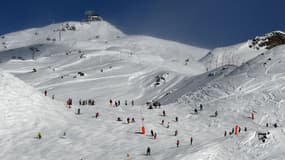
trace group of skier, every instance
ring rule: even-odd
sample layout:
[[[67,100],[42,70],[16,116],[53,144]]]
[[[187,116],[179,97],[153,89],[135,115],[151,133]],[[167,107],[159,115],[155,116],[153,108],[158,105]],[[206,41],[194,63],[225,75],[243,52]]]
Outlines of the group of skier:
[[[113,105],[113,100],[111,99],[109,100],[109,104],[112,108],[114,106],[115,107],[119,107],[121,105],[121,101],[120,100],[116,100]],[[128,106],[128,102],[129,101],[125,100],[124,105],[127,106]],[[131,100],[131,106],[134,106],[134,100]]]

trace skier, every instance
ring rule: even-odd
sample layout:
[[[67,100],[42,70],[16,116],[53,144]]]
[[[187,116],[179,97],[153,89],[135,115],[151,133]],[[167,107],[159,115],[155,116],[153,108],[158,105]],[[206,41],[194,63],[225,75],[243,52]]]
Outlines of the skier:
[[[200,105],[200,111],[204,110],[203,109],[203,105],[201,103]]]
[[[110,106],[112,106],[112,100],[111,99],[109,100]]]
[[[134,100],[132,100],[131,103],[132,106],[134,106]]]
[[[169,121],[166,127],[167,128],[171,127],[170,126],[170,122]]]
[[[195,108],[194,110],[195,114],[198,114],[198,110]]]
[[[96,112],[95,118],[97,119],[99,116],[99,112]]]
[[[154,141],[157,137],[157,133],[155,131],[154,136]]]
[[[117,121],[122,121],[120,117],[119,118],[118,116]]]
[[[118,107],[117,101],[115,101],[115,107]]]
[[[127,100],[125,100],[125,106],[127,106]]]
[[[134,116],[131,121],[132,123],[136,123],[135,122]]]
[[[190,140],[190,144],[191,146],[193,142],[193,138],[191,136]]]
[[[252,112],[251,117],[253,121],[254,119],[254,112]]]
[[[154,133],[152,129],[151,130],[151,136],[154,136]]]
[[[130,122],[130,118],[128,116],[127,121],[128,125]]]
[[[177,136],[178,134],[178,130],[175,130],[174,136]]]
[[[219,116],[218,115],[218,111],[215,111],[215,117]]]
[[[77,109],[77,114],[80,115],[80,108]]]
[[[161,125],[164,125],[164,120],[162,120],[161,123]]]
[[[164,109],[163,112],[163,116],[166,116],[166,113]]]
[[[43,137],[42,136],[41,132],[38,132],[38,138],[39,140]]]
[[[269,125],[270,124],[266,123],[266,127],[269,127]]]
[[[150,156],[151,149],[149,148],[151,147],[147,147],[147,151],[146,155],[149,156]]]
[[[45,96],[47,96],[47,90],[45,90],[44,93]]]
[[[177,149],[179,147],[180,143],[180,141],[178,140],[176,141]]]
[[[55,99],[55,95],[53,93],[52,97],[53,101]]]
[[[120,100],[118,100],[118,106],[120,106]]]
[[[246,128],[245,126],[244,131],[247,132],[247,127]]]
[[[227,133],[226,129],[224,132],[224,137],[226,137]]]
[[[178,117],[176,115],[175,121],[178,122]]]

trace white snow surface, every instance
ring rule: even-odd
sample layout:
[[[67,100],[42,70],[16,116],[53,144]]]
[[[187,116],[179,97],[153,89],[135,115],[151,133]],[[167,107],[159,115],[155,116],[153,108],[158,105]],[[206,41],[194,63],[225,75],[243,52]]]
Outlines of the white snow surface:
[[[277,159],[285,159],[285,127],[284,106],[285,92],[285,46],[280,46],[268,51],[264,50],[254,51],[248,48],[245,43],[224,48],[216,49],[210,55],[206,55],[209,50],[186,45],[175,42],[144,36],[132,36],[126,35],[105,21],[88,23],[68,22],[7,34],[0,41],[9,48],[2,48],[0,54],[0,107],[1,111],[0,132],[0,159],[10,160],[19,159],[61,160],[118,159],[152,159],[175,160],[201,159],[205,160],[218,159]],[[242,128],[238,136],[234,135],[224,137],[224,130],[228,132],[237,124]],[[156,99],[162,103],[161,108],[149,110],[145,103]],[[95,106],[82,106],[78,104],[79,99],[95,99]],[[76,26],[76,30],[61,31],[61,41],[57,30],[67,24]],[[270,133],[264,143],[258,139],[258,132]],[[114,101],[120,100],[122,104],[118,107],[108,105],[110,99]],[[64,102],[69,98],[73,98],[73,105],[69,109]],[[137,122],[128,124],[126,122],[127,117],[134,117]],[[138,134],[143,124],[146,129],[147,135]],[[157,140],[150,136],[151,129],[158,134]],[[145,156],[147,146],[151,147],[151,156]],[[40,140],[36,138],[39,131],[44,137]],[[47,37],[56,38],[54,42],[45,40]],[[80,115],[74,114],[78,108],[82,109]],[[180,147],[176,148],[176,140],[180,140]],[[254,121],[250,118],[252,111],[255,115]],[[166,110],[166,117],[161,116],[163,110]],[[203,104],[203,110],[199,111],[199,104]],[[212,116],[215,111],[219,111],[217,117]],[[44,90],[48,90],[48,96],[43,95]],[[136,103],[133,107],[130,103],[131,99]],[[180,117],[179,122],[174,121],[176,116]],[[190,145],[190,137],[193,137],[193,145]],[[99,118],[94,117],[96,112],[99,112]],[[198,108],[198,114],[194,113],[194,108]],[[121,117],[123,121],[116,121],[117,117]],[[178,135],[174,136],[174,130],[178,130]],[[277,128],[272,127],[274,123],[278,124]],[[162,120],[166,121],[164,125],[160,124]],[[170,121],[170,128],[165,127]],[[126,99],[129,105],[123,104]],[[243,131],[246,126],[248,131]],[[35,68],[36,72],[31,71]],[[269,127],[264,126],[268,123]],[[83,73],[82,77],[79,72]]]

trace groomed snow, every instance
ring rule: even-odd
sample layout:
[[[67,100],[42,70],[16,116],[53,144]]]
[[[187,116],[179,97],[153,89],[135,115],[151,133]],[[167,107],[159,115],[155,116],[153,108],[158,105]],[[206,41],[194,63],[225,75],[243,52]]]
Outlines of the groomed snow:
[[[268,51],[253,51],[246,48],[247,44],[242,44],[212,51],[213,57],[209,57],[208,50],[146,36],[130,36],[126,35],[105,21],[90,23],[68,22],[7,34],[1,41],[5,41],[9,48],[4,48],[0,54],[1,61],[0,66],[4,71],[0,70],[0,107],[1,111],[0,132],[0,159],[10,160],[19,159],[44,159],[51,160],[58,159],[62,160],[77,159],[158,159],[169,160],[206,159],[285,159],[284,144],[284,117],[285,77],[284,63],[285,59],[284,46],[277,47]],[[47,42],[46,36],[57,37],[59,33],[53,31],[66,24],[76,25],[77,31],[68,31],[62,32],[61,41]],[[163,104],[160,109],[147,109],[146,101],[158,100]],[[224,136],[224,130],[228,133],[237,123],[241,128],[240,135]],[[79,99],[95,99],[95,106],[78,106]],[[270,133],[264,143],[258,139],[258,132]],[[110,99],[114,101],[121,100],[121,106],[117,107],[108,105]],[[73,98],[73,104],[70,109],[64,103],[69,98]],[[137,122],[128,124],[126,122],[127,117],[134,117]],[[143,124],[146,129],[147,135],[138,134]],[[151,146],[151,156],[147,157],[145,154],[147,146]],[[150,135],[151,129],[158,134],[156,141]],[[40,141],[36,137],[39,130],[44,135]],[[39,50],[33,58],[31,46]],[[234,65],[225,65],[232,59],[236,60]],[[74,114],[78,108],[82,109],[80,115]],[[181,144],[179,148],[176,147],[176,142],[179,138]],[[199,104],[203,104],[203,111],[199,111]],[[48,90],[48,96],[44,96],[43,90]],[[213,117],[214,111],[218,111],[218,117]],[[250,119],[253,111],[255,115],[255,120]],[[100,113],[99,118],[94,117],[96,112]],[[174,130],[178,130],[178,136],[174,136]],[[190,145],[190,137],[193,137],[193,145]],[[165,116],[161,116],[163,110],[167,111]],[[135,102],[134,106],[129,105],[131,100]],[[194,113],[194,108],[198,108],[198,114]],[[121,117],[122,121],[118,122],[116,117]],[[272,127],[274,123],[278,124],[277,128]],[[170,128],[165,127],[170,121]],[[180,121],[175,122],[176,115]],[[55,94],[55,100],[50,98]],[[128,105],[123,104],[128,99]],[[163,118],[164,125],[160,124]],[[36,72],[31,71],[35,68]],[[269,127],[264,126],[268,123]],[[83,73],[82,77],[79,72]]]

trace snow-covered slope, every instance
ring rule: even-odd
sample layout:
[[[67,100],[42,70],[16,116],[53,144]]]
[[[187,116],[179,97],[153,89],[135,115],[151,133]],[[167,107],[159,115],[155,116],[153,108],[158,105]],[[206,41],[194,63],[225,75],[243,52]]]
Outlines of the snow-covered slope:
[[[0,57],[1,61],[0,66],[6,72],[0,71],[0,107],[3,112],[0,131],[0,146],[5,149],[0,154],[0,159],[85,159],[162,159],[167,160],[206,159],[284,159],[284,125],[285,121],[284,112],[285,83],[284,76],[285,47],[281,46],[270,49],[251,47],[252,41],[224,48],[216,49],[206,56],[209,50],[146,36],[127,36],[106,22],[101,21],[89,23],[68,22],[45,27],[27,30],[5,35],[1,40],[3,47]],[[242,128],[239,135],[223,136],[226,130],[228,134],[237,123]],[[159,108],[149,109],[145,104],[151,100],[158,101],[163,105]],[[95,99],[95,105],[79,105],[79,100],[88,100]],[[263,142],[259,140],[258,132],[266,133],[271,132]],[[73,98],[73,104],[70,109],[66,108],[65,101],[69,98]],[[146,157],[145,153],[147,146],[151,146],[151,156]],[[43,139],[39,140],[34,138],[40,130],[43,134]],[[128,124],[125,119],[134,117],[136,122]],[[143,125],[146,129],[147,135],[139,134]],[[157,139],[153,138],[150,134],[150,129],[157,133]],[[43,89],[49,91],[46,98],[42,94]],[[78,108],[82,109],[80,115],[74,114]],[[121,102],[121,106],[115,107],[114,102]],[[180,140],[180,147],[176,147],[176,140]],[[252,111],[255,116],[254,121],[250,118]],[[203,104],[203,110],[199,110],[199,104]],[[162,116],[162,110],[166,110],[166,116]],[[50,100],[51,95],[55,95],[55,100]],[[190,146],[190,137],[195,141]],[[99,112],[99,117],[95,118],[95,112]],[[178,130],[178,135],[174,136],[174,130]],[[108,103],[111,98],[113,101],[112,106]],[[129,103],[134,99],[134,107]],[[277,128],[272,127],[274,123],[278,124]],[[17,78],[11,75],[5,72],[13,73]],[[116,121],[119,116],[123,121]],[[67,136],[62,136],[65,131]],[[196,107],[197,113],[193,112]]]
[[[234,65],[239,66],[243,63],[247,62],[249,60],[254,58],[260,54],[274,47],[285,44],[285,33],[280,31],[273,31],[273,32],[266,34],[263,36],[258,36],[251,40],[238,44],[230,46],[225,47],[217,48],[211,51],[204,57],[200,60],[201,62],[205,64],[208,70],[211,70],[220,67],[224,65]]]

